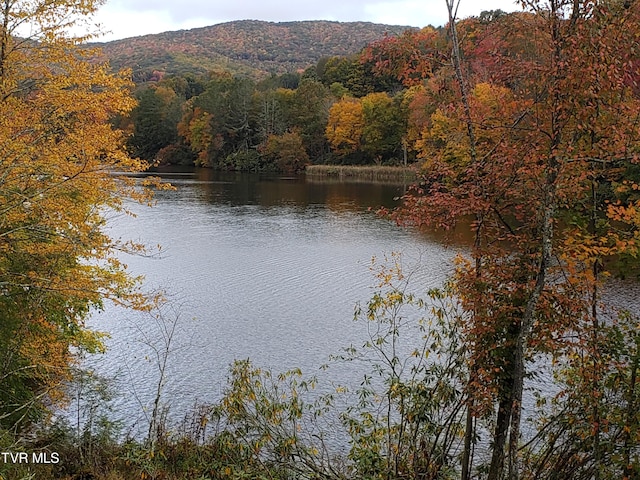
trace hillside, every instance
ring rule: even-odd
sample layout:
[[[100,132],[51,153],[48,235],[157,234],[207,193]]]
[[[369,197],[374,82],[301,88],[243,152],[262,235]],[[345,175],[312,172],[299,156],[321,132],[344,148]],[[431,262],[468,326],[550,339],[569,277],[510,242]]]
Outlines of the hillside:
[[[244,20],[224,23],[207,27],[154,34],[97,44],[115,68],[128,67],[133,69],[135,81],[143,81],[152,77],[154,71],[169,74],[193,72],[202,73],[213,70],[226,70],[258,77],[271,73],[280,74],[304,69],[315,64],[322,56],[338,56],[356,53],[368,43],[381,38],[386,34],[396,35],[412,27],[356,22],[310,21],[277,23],[261,21]]]

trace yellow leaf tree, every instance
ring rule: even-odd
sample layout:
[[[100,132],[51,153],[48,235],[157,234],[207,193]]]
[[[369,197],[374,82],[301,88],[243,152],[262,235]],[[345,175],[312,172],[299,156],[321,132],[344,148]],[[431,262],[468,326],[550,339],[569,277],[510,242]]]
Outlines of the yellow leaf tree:
[[[360,149],[364,125],[364,117],[362,103],[359,99],[346,97],[335,103],[330,109],[328,123],[326,129],[326,136],[333,150],[340,155],[346,155],[354,153]]]
[[[146,165],[129,157],[123,149],[123,134],[111,127],[110,120],[114,115],[127,113],[134,105],[129,93],[131,85],[125,74],[110,74],[107,66],[93,61],[97,53],[82,46],[91,36],[77,37],[70,32],[94,13],[100,2],[90,0],[5,0],[0,7],[0,426],[26,425],[44,411],[43,406],[61,398],[61,385],[73,360],[71,348],[98,349],[100,339],[85,328],[83,321],[92,307],[99,307],[106,298],[138,308],[144,308],[148,301],[137,292],[137,280],[130,278],[114,255],[115,250],[137,250],[140,246],[113,241],[103,231],[106,211],[123,210],[123,199],[147,200],[146,192],[116,173],[142,171]]]

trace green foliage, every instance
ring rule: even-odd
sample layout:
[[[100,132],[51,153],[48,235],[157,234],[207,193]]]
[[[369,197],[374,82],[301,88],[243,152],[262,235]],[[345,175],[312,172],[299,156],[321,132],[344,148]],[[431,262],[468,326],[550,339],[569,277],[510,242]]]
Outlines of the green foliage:
[[[356,96],[362,96],[371,92],[361,84],[362,74],[360,67],[359,57],[357,55],[350,57],[333,57],[321,60],[316,68],[319,80],[327,86],[337,83],[342,85],[353,94]]]
[[[256,150],[248,150],[244,151],[239,151],[231,153],[218,163],[218,167],[224,170],[236,171],[255,172],[273,171],[275,169],[273,165],[266,162],[264,158],[260,156]]]
[[[499,8],[494,10],[483,10],[480,14],[478,18],[482,23],[489,23],[495,21],[500,18],[508,14]]]
[[[264,91],[275,90],[282,88],[283,89],[294,90],[298,88],[301,80],[301,75],[297,73],[286,73],[279,75],[272,73],[271,76],[262,80],[257,84],[258,90]]]
[[[373,261],[372,266],[379,281],[377,290],[365,308],[358,307],[355,314],[356,320],[367,323],[370,338],[361,349],[350,348],[341,359],[349,361],[365,361],[372,366],[372,372],[365,376],[360,387],[354,393],[357,402],[341,414],[351,439],[350,457],[356,478],[410,478],[433,479],[456,478],[465,398],[463,387],[466,381],[465,358],[459,341],[458,322],[454,299],[444,290],[430,290],[424,300],[407,291],[412,273],[404,271],[401,255],[395,254],[380,267]]]
[[[250,125],[253,96],[255,85],[249,79],[233,78],[229,75],[219,75],[209,81],[203,93],[188,102],[178,129],[194,151],[199,152],[197,165],[231,169],[251,169],[254,156],[248,152],[253,143],[253,130]]]
[[[590,340],[584,343],[576,343],[572,351],[556,360],[562,366],[556,373],[559,390],[538,421],[538,435],[527,444],[526,475],[522,478],[555,479],[562,471],[562,478],[579,480],[595,478],[608,479],[637,478],[640,473],[640,411],[637,406],[640,399],[640,387],[638,380],[640,361],[640,336],[637,317],[625,312],[609,324],[601,325]]]
[[[399,99],[393,99],[387,93],[368,94],[362,101],[362,108],[364,120],[364,126],[362,134],[362,150],[372,158],[378,164],[398,157],[402,147],[402,139],[406,129],[405,115]]]
[[[180,117],[180,109],[181,103],[174,91],[161,87],[149,87],[143,89],[138,95],[138,104],[131,114],[134,127],[133,134],[129,140],[129,144],[133,155],[149,160],[153,160],[160,150],[178,141],[177,123]]]
[[[313,462],[306,464],[306,460],[312,460],[318,449],[306,444],[310,437],[310,432],[303,432],[302,428],[311,409],[303,400],[301,394],[313,387],[314,381],[303,381],[299,370],[294,370],[274,376],[270,371],[252,367],[248,361],[239,361],[232,366],[228,389],[222,401],[212,410],[212,417],[223,423],[225,431],[229,438],[243,449],[255,463],[259,461],[280,471],[283,476],[313,467]]]
[[[305,78],[295,91],[291,110],[290,129],[299,131],[304,145],[310,159],[314,162],[320,162],[327,153],[328,148],[324,133],[328,118],[329,105],[332,100],[328,89],[319,82]]]
[[[270,135],[280,135],[284,133],[291,123],[292,109],[294,106],[294,101],[295,91],[282,88],[278,88],[274,90],[258,91],[254,93],[253,102],[253,110],[252,115],[254,118],[252,123],[255,125],[256,134],[262,145],[265,143]]]
[[[265,148],[265,156],[274,158],[279,171],[290,172],[300,172],[310,160],[304,148],[301,136],[296,132],[287,132],[281,135],[271,135],[267,140]]]
[[[334,57],[324,58],[319,61],[316,67],[317,78],[326,86],[330,86],[334,84],[342,85],[350,94],[356,97],[362,97],[375,92],[383,92],[396,91],[401,88],[401,84],[390,76],[386,75],[375,75],[373,71],[374,66],[373,62],[366,61],[361,54],[344,57]]]

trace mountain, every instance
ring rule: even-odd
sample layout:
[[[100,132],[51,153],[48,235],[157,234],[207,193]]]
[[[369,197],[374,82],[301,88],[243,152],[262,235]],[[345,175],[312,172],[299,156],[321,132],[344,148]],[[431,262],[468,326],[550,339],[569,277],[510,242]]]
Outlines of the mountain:
[[[102,49],[104,55],[115,69],[125,67],[132,68],[135,81],[144,81],[161,72],[167,74],[201,73],[218,70],[226,70],[259,78],[271,73],[279,74],[301,70],[316,64],[322,56],[342,56],[356,53],[367,44],[388,35],[397,35],[413,27],[388,25],[365,22],[304,21],[279,23],[250,20],[223,23],[207,27],[154,34],[95,44]]]

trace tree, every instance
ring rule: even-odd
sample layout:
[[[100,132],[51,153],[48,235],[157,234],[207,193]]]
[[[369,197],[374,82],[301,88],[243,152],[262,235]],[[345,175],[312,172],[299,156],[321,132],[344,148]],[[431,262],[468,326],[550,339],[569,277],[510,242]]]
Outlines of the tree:
[[[281,135],[270,135],[267,140],[264,150],[264,154],[275,159],[278,170],[286,172],[297,172],[303,169],[309,162],[309,158],[304,148],[302,139],[299,133],[295,132],[286,132]]]
[[[145,88],[138,96],[138,103],[131,114],[134,126],[133,134],[129,141],[133,154],[151,162],[160,150],[172,144],[176,143],[178,134],[177,127],[180,112],[179,108],[180,100],[172,89],[160,86]]]
[[[206,167],[211,166],[210,161],[210,149],[216,149],[218,145],[214,140],[212,129],[212,115],[201,110],[197,107],[193,109],[186,109],[185,113],[181,121],[178,125],[178,132],[193,151],[197,153],[196,165]],[[216,139],[221,138],[217,134]]]
[[[405,129],[404,115],[398,102],[385,93],[373,93],[361,98],[364,125],[362,135],[363,151],[378,163],[384,160],[392,159],[394,155],[402,149],[402,136]]]
[[[106,299],[143,309],[148,302],[136,289],[137,280],[129,277],[115,254],[116,250],[139,251],[140,246],[113,240],[103,231],[106,211],[122,211],[124,197],[145,201],[149,195],[124,176],[113,175],[113,171],[134,172],[143,170],[146,165],[127,156],[123,148],[123,134],[111,127],[110,120],[114,115],[126,114],[134,105],[126,72],[111,74],[107,65],[94,62],[95,53],[81,45],[91,36],[79,37],[70,34],[70,28],[86,20],[97,8],[98,2],[82,0],[26,1],[6,0],[0,8],[0,394],[0,422],[5,426],[18,427],[38,418],[46,406],[62,398],[61,381],[68,377],[68,368],[73,359],[71,347],[93,351],[100,348],[100,335],[85,329],[84,320],[92,308],[99,308]]]
[[[328,149],[325,133],[330,105],[330,95],[326,87],[319,82],[309,79],[304,79],[296,90],[292,99],[290,123],[289,128],[299,130],[305,149],[310,158],[315,162],[326,154]]]
[[[282,88],[278,88],[261,92],[255,92],[254,97],[255,112],[253,115],[255,119],[257,134],[262,143],[266,143],[267,139],[270,135],[280,135],[285,132],[290,122],[291,112],[295,91]]]
[[[465,330],[470,356],[468,439],[474,418],[496,412],[488,479],[521,478],[522,469],[520,454],[522,399],[528,361],[535,355],[552,354],[558,356],[575,354],[574,336],[585,339],[578,350],[593,359],[584,380],[593,393],[587,417],[592,427],[593,439],[590,453],[597,463],[604,458],[603,427],[607,411],[598,400],[607,376],[598,299],[605,258],[623,253],[637,255],[638,199],[632,194],[639,185],[623,176],[637,161],[639,101],[634,94],[631,68],[640,52],[637,36],[639,15],[638,5],[609,1],[521,1],[530,12],[514,17],[512,22],[492,22],[500,49],[492,51],[492,62],[478,73],[466,53],[473,51],[458,35],[454,0],[448,0],[452,64],[440,74],[449,76],[453,100],[439,103],[427,122],[416,148],[425,162],[423,187],[406,198],[400,221],[452,228],[462,219],[471,217],[475,240],[470,259],[459,261],[455,277],[456,292],[469,315]],[[470,478],[468,456],[463,459],[463,478]],[[567,226],[559,228],[561,218]]]
[[[203,93],[189,101],[178,128],[180,133],[198,154],[197,164],[204,166],[234,169],[241,167],[240,163],[249,158],[253,152],[254,143],[252,123],[254,83],[248,79],[234,78],[227,74],[222,74],[212,79]]]
[[[420,84],[425,78],[429,78],[440,68],[446,64],[448,55],[444,54],[442,34],[432,27],[426,27],[420,30],[407,30],[400,37],[388,36],[381,40],[370,44],[364,49],[362,56],[363,61],[372,65],[372,72],[381,77],[389,76],[393,77],[408,87]]]
[[[360,149],[362,134],[364,126],[364,120],[362,106],[362,102],[357,99],[346,97],[337,102],[330,108],[328,121],[326,129],[326,136],[332,148],[338,153],[342,155],[348,155],[356,152]]]

